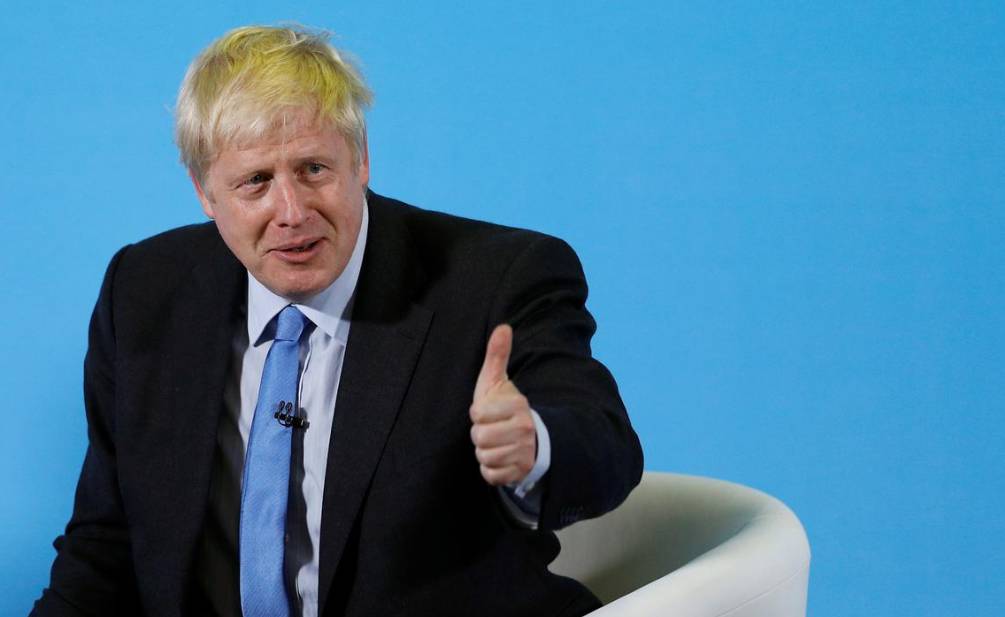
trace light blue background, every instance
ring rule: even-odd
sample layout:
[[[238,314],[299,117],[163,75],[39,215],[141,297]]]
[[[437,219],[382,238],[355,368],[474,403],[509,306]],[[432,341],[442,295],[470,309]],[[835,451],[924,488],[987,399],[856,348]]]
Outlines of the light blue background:
[[[54,538],[67,519],[86,440],[80,390],[86,323],[106,261],[120,245],[202,217],[171,141],[171,105],[187,63],[209,41],[233,26],[289,19],[336,30],[340,44],[354,51],[378,97],[369,119],[373,188],[418,205],[555,233],[578,248],[592,286],[590,305],[600,324],[594,350],[615,372],[644,444],[648,468],[711,475],[759,487],[785,500],[805,522],[813,550],[811,615],[1000,615],[1005,613],[1003,463],[1005,254],[1005,3],[943,3],[385,2],[215,3],[185,1],[152,8],[109,2],[6,4],[0,22],[0,187],[3,351],[0,384],[6,415],[0,438],[0,615],[25,614],[47,579]]]

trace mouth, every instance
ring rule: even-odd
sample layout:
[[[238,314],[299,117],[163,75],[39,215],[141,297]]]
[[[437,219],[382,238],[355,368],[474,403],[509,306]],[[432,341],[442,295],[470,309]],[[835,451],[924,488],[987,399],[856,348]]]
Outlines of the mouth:
[[[304,245],[287,248],[281,250],[289,252],[300,253],[304,252],[309,250],[317,244],[317,240]]]
[[[299,242],[293,242],[274,248],[271,252],[280,259],[289,263],[302,263],[310,259],[320,249],[321,239]]]

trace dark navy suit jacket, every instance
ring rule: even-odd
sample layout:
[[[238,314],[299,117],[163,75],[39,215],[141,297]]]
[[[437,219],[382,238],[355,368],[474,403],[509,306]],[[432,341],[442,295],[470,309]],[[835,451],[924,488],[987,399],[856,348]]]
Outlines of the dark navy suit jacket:
[[[615,508],[640,479],[642,452],[609,371],[591,357],[590,340],[596,325],[584,306],[587,289],[579,261],[566,243],[545,235],[425,211],[369,193],[370,224],[336,408],[323,501],[319,586],[320,615],[581,615],[599,604],[583,586],[546,570],[560,548],[552,530]],[[245,326],[246,272],[222,241],[212,222],[174,230],[120,250],[109,266],[91,322],[84,378],[90,440],[69,525],[58,540],[50,584],[33,610],[36,615],[145,615],[171,617],[203,613],[194,563],[207,505],[230,346],[236,329]],[[515,327],[509,375],[548,425],[552,449],[537,532],[515,526],[502,509],[497,491],[482,480],[470,440],[468,409],[490,331],[504,321]]]

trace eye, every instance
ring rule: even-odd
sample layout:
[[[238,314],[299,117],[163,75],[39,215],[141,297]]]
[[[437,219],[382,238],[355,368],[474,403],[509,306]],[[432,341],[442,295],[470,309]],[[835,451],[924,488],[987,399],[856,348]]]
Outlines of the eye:
[[[254,187],[262,184],[268,180],[268,179],[264,173],[259,172],[254,174],[246,179],[241,185],[246,186]]]
[[[317,175],[323,172],[326,168],[323,164],[315,162],[311,162],[305,166],[305,170],[308,175]]]

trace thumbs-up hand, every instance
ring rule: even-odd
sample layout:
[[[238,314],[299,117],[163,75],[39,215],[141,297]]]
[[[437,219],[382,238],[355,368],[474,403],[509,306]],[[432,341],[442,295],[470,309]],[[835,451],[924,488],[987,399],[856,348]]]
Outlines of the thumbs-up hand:
[[[522,481],[532,469],[536,458],[537,438],[534,422],[527,399],[509,379],[506,371],[512,347],[513,332],[511,326],[503,324],[494,329],[488,343],[483,364],[477,379],[470,412],[472,422],[471,437],[482,476],[490,485],[501,486]]]

